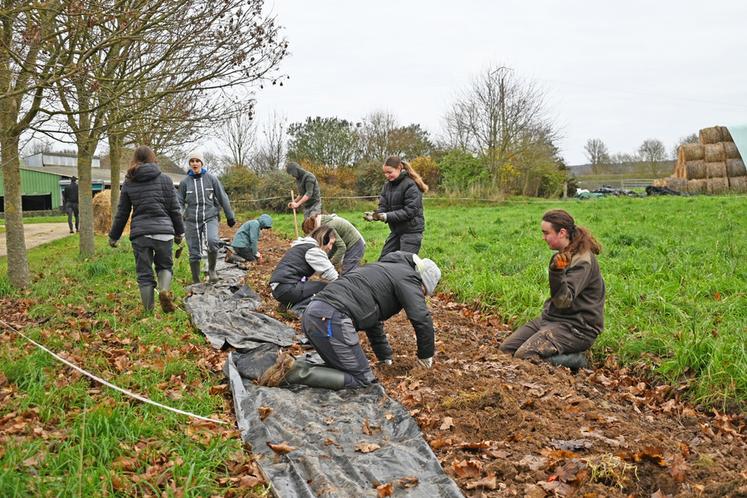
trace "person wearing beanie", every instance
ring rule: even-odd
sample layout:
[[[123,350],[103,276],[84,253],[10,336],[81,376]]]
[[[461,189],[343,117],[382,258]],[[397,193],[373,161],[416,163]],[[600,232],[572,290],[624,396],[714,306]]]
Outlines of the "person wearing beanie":
[[[322,209],[320,186],[315,176],[311,173],[306,171],[297,162],[290,162],[286,164],[286,172],[296,179],[296,198],[287,205],[291,209],[298,209],[303,207],[304,211],[304,220],[308,219],[313,213],[321,213]]]
[[[176,308],[170,288],[173,275],[173,264],[172,247],[174,242],[180,243],[185,230],[176,193],[171,179],[162,173],[158,166],[154,152],[147,146],[140,146],[135,151],[122,188],[118,208],[109,233],[109,246],[116,247],[131,214],[130,237],[132,248],[134,252],[138,284],[143,307],[148,312],[152,310],[154,305],[154,290],[158,287],[160,306],[165,313],[173,312]],[[154,267],[157,279],[153,279]]]
[[[517,358],[546,361],[556,365],[566,366],[573,371],[587,367],[585,352],[590,348],[604,327],[605,286],[596,257],[601,251],[601,246],[587,229],[576,225],[570,214],[563,210],[555,209],[547,212],[542,216],[541,228],[544,239],[550,249],[556,251],[550,260],[549,271],[550,298],[546,300],[541,316],[520,327],[500,344],[500,350]]]
[[[187,243],[189,250],[189,260],[193,283],[200,283],[200,262],[202,258],[203,247],[207,247],[208,269],[209,281],[214,282],[218,280],[216,269],[217,257],[220,244],[219,232],[218,232],[221,207],[226,215],[228,227],[233,227],[235,223],[235,217],[224,189],[219,179],[207,170],[202,153],[194,150],[188,157],[189,167],[186,177],[179,183],[178,196],[185,222]]]
[[[417,346],[417,365],[424,368],[432,367],[435,350],[435,334],[431,314],[426,303],[426,295],[432,295],[441,277],[440,269],[431,259],[422,259],[411,253],[397,251],[386,255],[377,262],[354,269],[341,278],[329,284],[312,298],[302,317],[302,330],[327,365],[314,366],[302,359],[296,360],[285,376],[283,382],[335,389],[365,387],[376,381],[358,338],[358,330],[365,331],[374,353],[381,364],[392,365],[393,356],[382,322],[404,310],[415,331]]]
[[[329,226],[335,230],[336,242],[330,254],[330,259],[333,265],[337,266],[342,264],[340,273],[343,275],[358,267],[361,260],[365,252],[365,242],[362,236],[355,226],[347,220],[334,214],[315,214],[303,221],[302,228],[304,233],[307,234],[320,226]]]
[[[259,240],[261,236],[260,230],[264,229],[268,229],[272,228],[272,218],[267,214],[262,214],[257,219],[248,221],[241,225],[234,237],[230,249],[236,256],[229,254],[226,259],[227,262],[236,262],[235,258],[238,257],[246,261],[253,261],[257,260],[261,262],[261,254],[258,247]]]

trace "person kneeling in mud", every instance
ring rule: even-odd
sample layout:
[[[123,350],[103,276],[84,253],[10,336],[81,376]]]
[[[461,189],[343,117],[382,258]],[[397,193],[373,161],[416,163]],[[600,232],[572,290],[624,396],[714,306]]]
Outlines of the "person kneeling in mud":
[[[570,214],[563,210],[558,209],[548,211],[543,215],[541,226],[543,237],[550,249],[557,251],[551,258],[549,269],[550,298],[546,301],[541,316],[521,327],[504,340],[500,346],[501,351],[523,359],[539,359],[576,370],[587,366],[585,352],[591,347],[604,325],[605,284],[595,255],[600,253],[601,247],[588,230],[576,225]]]
[[[392,365],[392,350],[383,328],[383,321],[404,310],[415,331],[417,344],[417,360],[419,367],[430,368],[433,363],[435,335],[431,314],[427,306],[425,296],[432,295],[441,277],[440,269],[431,259],[422,259],[411,253],[398,251],[386,255],[378,262],[352,270],[342,278],[330,284],[312,299],[302,316],[302,330],[326,364],[322,366],[313,365],[301,358],[292,363],[279,361],[273,369],[281,368],[288,372],[282,376],[264,375],[281,382],[333,389],[365,387],[376,381],[369,363],[359,343],[358,330],[365,331],[374,353],[380,363]]]
[[[296,239],[277,265],[270,278],[270,285],[273,297],[288,308],[303,306],[315,294],[325,288],[328,282],[337,281],[338,273],[330,261],[328,255],[335,242],[334,230],[330,227],[319,227],[308,236]],[[318,273],[326,282],[308,279]]]
[[[261,235],[261,230],[271,229],[273,221],[271,217],[267,214],[262,214],[257,219],[248,221],[242,224],[236,233],[232,242],[227,251],[226,262],[231,263],[239,263],[257,261],[262,262],[262,257],[258,246]]]

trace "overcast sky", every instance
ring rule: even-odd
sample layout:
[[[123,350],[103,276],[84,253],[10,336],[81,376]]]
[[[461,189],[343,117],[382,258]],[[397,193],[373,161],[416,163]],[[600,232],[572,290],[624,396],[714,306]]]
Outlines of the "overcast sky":
[[[588,138],[601,138],[612,152],[634,152],[645,138],[660,138],[670,150],[678,138],[712,125],[747,124],[747,2],[661,1],[630,0],[619,2],[542,0],[502,1],[379,0],[375,2],[324,0],[268,0],[266,6],[284,28],[292,53],[281,65],[281,71],[291,77],[280,87],[267,87],[257,93],[259,119],[276,110],[294,123],[308,116],[334,116],[356,121],[374,110],[393,112],[401,124],[419,123],[437,137],[442,129],[442,117],[457,94],[490,65],[509,65],[518,76],[535,81],[545,92],[548,108],[563,136],[560,147],[568,164],[586,163],[583,147]]]

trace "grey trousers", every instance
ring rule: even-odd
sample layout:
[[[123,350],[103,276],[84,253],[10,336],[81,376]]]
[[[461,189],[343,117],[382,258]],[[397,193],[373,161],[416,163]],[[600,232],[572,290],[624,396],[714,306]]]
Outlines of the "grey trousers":
[[[219,224],[217,218],[213,218],[202,223],[198,223],[187,221],[185,223],[185,234],[186,240],[189,250],[189,261],[199,261],[202,257],[203,247],[207,247],[207,252],[218,252],[221,243],[218,232]]]
[[[400,234],[390,233],[385,242],[380,255],[380,259],[387,254],[396,251],[406,251],[414,254],[418,254],[422,243],[423,233],[414,233]]]
[[[164,269],[173,272],[173,263],[172,248],[173,240],[161,241],[144,236],[140,236],[131,240],[131,244],[133,248],[136,266],[138,287],[156,287],[156,281],[154,277],[154,264],[156,274]]]
[[[304,207],[304,221],[310,217],[314,213],[321,214],[322,208],[322,204],[320,200],[313,204],[305,203],[303,207]]]
[[[358,334],[350,318],[325,302],[314,300],[307,307],[302,318],[302,331],[308,338],[328,367],[334,368],[345,373],[345,388],[358,388],[370,385],[375,379],[369,363],[359,343]]]
[[[345,274],[350,271],[358,267],[365,252],[365,243],[363,238],[351,247],[348,247],[345,252],[342,263],[341,274]]]
[[[517,358],[525,358],[536,357],[545,358],[560,354],[568,354],[586,351],[591,347],[596,337],[586,335],[566,323],[548,321],[538,317],[519,328],[503,341],[499,348],[503,352],[511,354]]]

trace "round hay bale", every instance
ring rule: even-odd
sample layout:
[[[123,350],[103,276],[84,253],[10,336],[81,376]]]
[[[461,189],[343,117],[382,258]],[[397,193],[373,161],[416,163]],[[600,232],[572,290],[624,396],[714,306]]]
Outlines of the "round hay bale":
[[[671,178],[670,177],[668,187],[679,192],[683,192],[687,191],[688,180],[681,178]]]
[[[691,180],[696,179],[706,179],[706,164],[704,160],[697,160],[695,161],[688,161],[686,164],[686,178]]]
[[[707,178],[725,178],[727,175],[727,169],[726,162],[706,162],[706,170]]]
[[[747,193],[747,176],[741,176],[737,177],[729,178],[729,188],[732,193]]]
[[[658,178],[653,180],[652,185],[656,187],[665,187],[667,186],[670,179],[668,178]]]
[[[706,192],[706,188],[707,180],[703,179],[695,179],[687,181],[687,192],[695,194],[701,194]]]
[[[707,181],[707,193],[712,194],[722,194],[728,192],[729,188],[728,180],[725,176],[721,178],[709,178]]]
[[[733,139],[727,127],[723,126],[720,126],[721,138],[722,142],[733,142]]]
[[[701,160],[705,159],[705,146],[702,144],[690,143],[688,144],[682,144],[679,149],[678,154],[678,159],[681,157],[684,161]]]
[[[706,162],[716,162],[725,161],[726,159],[725,149],[724,148],[723,143],[717,143],[715,144],[706,144],[704,147],[704,158]]]
[[[105,190],[95,195],[92,201],[94,217],[94,229],[95,233],[106,235],[108,234],[112,223],[111,200],[111,190]],[[129,218],[122,234],[129,234],[131,217]]]
[[[742,159],[738,149],[734,142],[724,142],[723,144],[725,152],[726,159]]]
[[[747,169],[742,159],[727,159],[726,163],[727,177],[742,177],[747,175]]]
[[[722,133],[720,127],[714,126],[715,127],[704,128],[699,131],[699,139],[701,144],[712,144],[717,143],[722,141]]]

